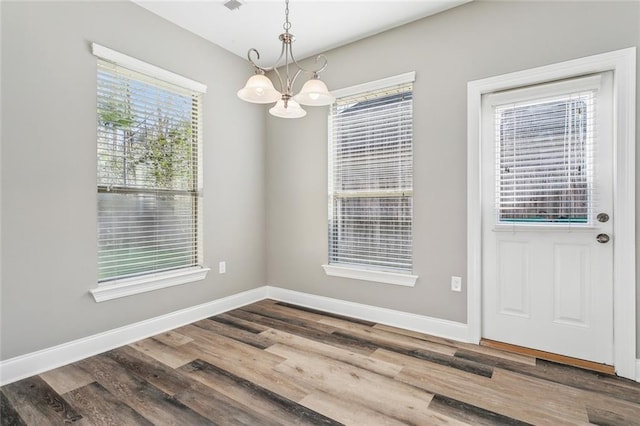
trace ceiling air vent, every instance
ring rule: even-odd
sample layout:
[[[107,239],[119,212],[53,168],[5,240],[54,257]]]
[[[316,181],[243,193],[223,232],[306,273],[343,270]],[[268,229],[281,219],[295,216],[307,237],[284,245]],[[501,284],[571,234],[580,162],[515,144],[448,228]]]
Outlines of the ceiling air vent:
[[[243,4],[241,1],[237,0],[228,0],[230,1],[226,1],[223,5],[229,9],[230,10],[235,10],[239,9],[242,5]]]

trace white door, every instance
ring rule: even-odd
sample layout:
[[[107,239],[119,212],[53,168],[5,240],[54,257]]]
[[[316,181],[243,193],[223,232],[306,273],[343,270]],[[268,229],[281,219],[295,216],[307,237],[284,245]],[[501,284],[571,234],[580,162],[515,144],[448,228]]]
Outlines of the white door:
[[[486,95],[482,98],[482,263],[482,334],[484,338],[606,364],[613,364],[613,246],[611,242],[614,216],[612,209],[612,76],[609,72],[596,75]]]

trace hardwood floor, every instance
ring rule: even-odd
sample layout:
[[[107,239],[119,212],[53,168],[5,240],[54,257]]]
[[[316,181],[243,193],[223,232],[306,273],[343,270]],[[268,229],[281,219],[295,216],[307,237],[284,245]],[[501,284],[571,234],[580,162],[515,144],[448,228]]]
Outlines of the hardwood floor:
[[[480,425],[509,424],[573,425],[577,424],[640,425],[640,384],[633,381],[482,346],[461,343],[370,322],[337,316],[270,300],[263,301],[191,324],[0,388],[0,424],[5,425],[55,425],[71,423],[79,425],[208,425],[400,425],[465,424]]]

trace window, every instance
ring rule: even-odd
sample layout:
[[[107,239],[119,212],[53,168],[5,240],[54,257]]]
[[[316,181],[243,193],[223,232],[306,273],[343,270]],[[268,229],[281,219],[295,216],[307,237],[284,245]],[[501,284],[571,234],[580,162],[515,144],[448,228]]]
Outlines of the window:
[[[498,157],[496,163],[496,209],[498,224],[541,224],[552,225],[575,224],[588,224],[593,212],[593,148],[595,113],[595,89],[573,91],[565,95],[545,97],[514,104],[510,103],[496,106],[495,112],[496,150]],[[590,77],[574,81],[586,84],[597,78]]]
[[[98,48],[97,91],[97,171],[98,235],[98,283],[112,283],[142,277],[159,278],[168,273],[202,267],[201,208],[202,172],[201,148],[202,144],[202,88],[193,82],[198,91],[171,81],[185,79],[105,48],[94,45],[94,54]]]
[[[412,271],[413,161],[412,138],[412,96],[414,73],[404,75],[341,91],[336,92],[337,99],[330,112],[329,156],[329,266],[324,268],[329,273],[342,267],[370,271],[363,279],[381,281],[375,277],[409,275]]]

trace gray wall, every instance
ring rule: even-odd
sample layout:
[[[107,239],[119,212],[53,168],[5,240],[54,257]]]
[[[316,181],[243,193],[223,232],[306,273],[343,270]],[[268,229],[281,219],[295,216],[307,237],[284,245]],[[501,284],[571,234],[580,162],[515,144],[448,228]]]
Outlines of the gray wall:
[[[1,359],[6,359],[217,299],[265,284],[264,117],[262,109],[238,100],[235,94],[251,71],[246,62],[129,2],[2,2],[2,157],[1,172],[2,184]],[[204,100],[204,221],[205,263],[213,267],[206,280],[97,304],[87,291],[96,286],[97,267],[96,220],[96,59],[89,51],[93,41],[209,85]],[[227,260],[227,273],[219,276],[216,263]]]
[[[326,109],[307,108],[311,114],[297,122],[268,118],[267,180],[268,284],[300,291],[466,323],[466,290],[456,294],[449,290],[451,275],[461,275],[466,285],[466,119],[466,85],[469,81],[623,48],[640,45],[640,2],[537,2],[474,2],[328,52],[329,66],[322,76],[329,87],[335,89],[415,70],[417,74],[414,90],[414,271],[420,277],[414,289],[325,276],[320,266],[327,261],[327,178]]]

